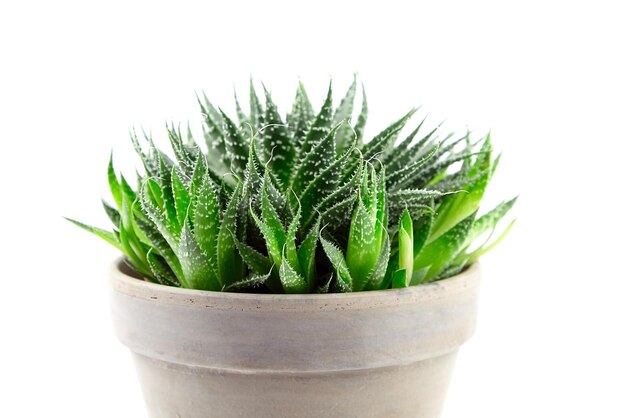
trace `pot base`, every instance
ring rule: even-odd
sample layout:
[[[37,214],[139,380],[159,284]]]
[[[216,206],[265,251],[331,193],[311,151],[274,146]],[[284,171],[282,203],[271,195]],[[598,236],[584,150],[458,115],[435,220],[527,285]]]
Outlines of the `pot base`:
[[[440,416],[443,403],[452,372],[457,351],[403,366],[361,370],[311,373],[284,373],[260,372],[244,373],[181,365],[153,359],[137,354],[133,356],[150,418],[208,418],[247,417],[270,418],[368,417],[377,418],[436,418]]]

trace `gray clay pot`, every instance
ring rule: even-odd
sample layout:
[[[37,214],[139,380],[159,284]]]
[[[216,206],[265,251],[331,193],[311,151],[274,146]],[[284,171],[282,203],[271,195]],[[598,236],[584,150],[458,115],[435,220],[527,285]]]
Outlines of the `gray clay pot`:
[[[132,352],[150,418],[305,417],[391,417],[435,418],[440,416],[458,348],[474,333],[478,302],[479,268],[476,264],[457,276],[434,283],[404,289],[321,295],[268,295],[209,292],[168,287],[139,280],[118,260],[110,271],[112,319],[117,336]]]

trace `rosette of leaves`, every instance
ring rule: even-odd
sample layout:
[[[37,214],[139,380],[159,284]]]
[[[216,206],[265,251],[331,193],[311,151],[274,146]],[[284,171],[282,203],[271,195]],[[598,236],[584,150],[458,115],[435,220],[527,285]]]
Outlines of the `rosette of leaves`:
[[[441,136],[438,128],[425,132],[423,119],[405,135],[401,134],[416,112],[414,108],[367,141],[362,141],[369,107],[363,90],[358,108],[356,78],[335,108],[331,85],[319,112],[314,110],[303,85],[299,84],[291,110],[283,117],[266,89],[261,100],[251,82],[247,113],[235,96],[236,118],[232,118],[204,97],[198,99],[204,121],[203,128],[205,151],[199,146],[189,130],[184,136],[177,127],[167,125],[172,158],[144,134],[141,140],[132,132],[131,139],[144,167],[134,187],[109,164],[108,177],[113,203],[102,202],[114,228],[110,231],[71,221],[103,238],[124,253],[127,263],[147,280],[166,285],[213,291],[244,291],[286,293],[345,292],[404,287],[441,279],[458,273],[499,242],[513,224],[492,238],[498,224],[515,202],[515,198],[478,217],[480,202],[496,167],[489,136],[473,142],[467,134]]]

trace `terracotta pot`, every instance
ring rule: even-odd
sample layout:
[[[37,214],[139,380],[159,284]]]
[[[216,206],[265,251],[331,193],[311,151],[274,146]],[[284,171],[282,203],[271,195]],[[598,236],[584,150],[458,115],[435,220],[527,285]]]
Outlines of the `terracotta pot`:
[[[326,295],[273,295],[226,293],[190,290],[163,286],[139,280],[118,260],[110,271],[112,318],[117,337],[132,351],[150,418],[269,417],[405,417],[434,418],[440,416],[458,348],[474,333],[478,300],[479,268],[476,264],[457,276],[430,284],[403,289]]]

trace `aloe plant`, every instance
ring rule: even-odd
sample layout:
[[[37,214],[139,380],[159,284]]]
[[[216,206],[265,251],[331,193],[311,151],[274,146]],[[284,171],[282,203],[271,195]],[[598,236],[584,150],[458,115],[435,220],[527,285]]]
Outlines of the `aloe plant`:
[[[134,188],[109,162],[108,177],[113,204],[102,202],[113,225],[112,232],[69,220],[104,239],[124,253],[126,262],[145,279],[165,285],[216,291],[248,291],[281,293],[344,292],[404,287],[440,280],[458,273],[496,245],[512,227],[512,221],[501,234],[493,237],[497,225],[512,207],[516,199],[504,202],[482,216],[477,216],[485,190],[500,159],[493,157],[490,135],[473,142],[469,134],[441,136],[440,127],[425,132],[423,119],[405,136],[400,135],[417,111],[412,109],[368,141],[362,141],[369,109],[363,89],[360,109],[355,109],[358,86],[356,78],[335,109],[331,85],[321,108],[316,114],[304,86],[299,84],[291,110],[283,119],[268,90],[264,89],[263,103],[251,81],[248,112],[244,111],[236,97],[236,118],[230,117],[204,97],[197,98],[204,121],[203,130],[206,152],[200,148],[189,130],[184,136],[176,126],[166,126],[174,159],[156,146],[148,134],[130,136],[144,167]]]

